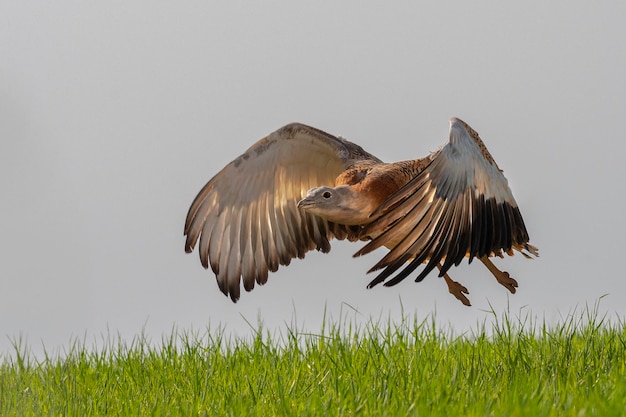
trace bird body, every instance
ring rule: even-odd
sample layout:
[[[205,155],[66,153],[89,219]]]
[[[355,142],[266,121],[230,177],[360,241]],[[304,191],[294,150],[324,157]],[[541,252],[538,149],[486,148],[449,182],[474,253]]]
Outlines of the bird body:
[[[305,198],[299,201],[298,206],[329,221],[346,225],[362,225],[370,222],[372,213],[391,195],[402,187],[426,165],[424,160],[416,160],[391,163],[357,163],[356,166],[343,172],[336,178],[334,187],[317,187],[309,190]],[[324,201],[323,193],[336,193],[343,201],[336,200]]]
[[[537,249],[528,243],[528,233],[506,179],[476,132],[462,120],[452,118],[449,142],[439,150],[422,159],[385,163],[353,143],[311,127],[296,123],[287,125],[259,141],[225,167],[203,187],[189,209],[185,226],[186,251],[191,252],[198,241],[201,263],[215,272],[220,289],[234,301],[240,297],[240,281],[247,291],[267,281],[268,273],[313,249],[328,252],[332,238],[370,241],[354,255],[363,255],[383,245],[391,250],[369,271],[384,269],[368,286],[384,282],[386,286],[398,283],[422,264],[427,264],[415,280],[420,281],[437,266],[453,295],[468,306],[467,289],[449,277],[447,271],[466,257],[481,259],[502,285],[514,293],[517,282],[495,267],[487,257],[520,251],[526,256],[538,256]]]

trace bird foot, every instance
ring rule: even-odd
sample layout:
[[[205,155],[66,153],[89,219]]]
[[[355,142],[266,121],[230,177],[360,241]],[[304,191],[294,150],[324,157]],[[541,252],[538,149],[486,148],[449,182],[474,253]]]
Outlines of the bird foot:
[[[516,292],[516,288],[518,287],[518,283],[517,282],[514,278],[510,277],[509,273],[505,271],[498,271],[501,273],[497,274],[494,274],[498,282],[506,288],[513,294],[517,293]]]
[[[489,270],[494,276],[498,282],[506,288],[513,294],[515,294],[518,284],[516,280],[510,276],[509,272],[499,270],[486,256],[479,258],[483,263]]]
[[[458,282],[453,280],[446,274],[444,274],[444,278],[448,286],[449,292],[462,303],[467,306],[471,306],[469,299],[463,294],[469,294],[469,290]]]

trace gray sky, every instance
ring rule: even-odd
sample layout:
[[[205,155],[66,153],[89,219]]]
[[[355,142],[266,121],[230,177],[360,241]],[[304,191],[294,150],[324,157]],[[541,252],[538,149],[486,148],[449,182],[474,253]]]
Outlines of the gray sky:
[[[183,329],[225,326],[228,333],[249,335],[247,321],[263,320],[270,329],[292,323],[317,332],[324,314],[337,318],[342,312],[360,320],[376,317],[399,319],[402,310],[421,319],[436,311],[437,320],[462,332],[491,317],[485,310],[527,312],[553,320],[608,293],[600,307],[612,317],[626,315],[621,249],[626,245],[623,211],[625,133],[620,124],[626,112],[626,7],[623,2],[449,2],[401,2],[391,6],[376,2],[124,2],[39,2],[0,2],[0,353],[12,350],[10,340],[22,335],[35,351],[65,347],[72,338],[98,339],[108,331],[129,339],[143,330],[157,341],[174,326]],[[206,181],[256,140],[290,121],[298,121],[344,136],[386,161],[422,157],[447,141],[448,117],[462,117],[478,131],[509,180],[540,258],[529,262],[519,255],[497,263],[520,281],[519,292],[510,297],[480,263],[453,269],[450,274],[469,288],[473,308],[463,307],[434,274],[418,285],[408,279],[395,287],[366,290],[366,271],[383,252],[352,260],[358,245],[336,241],[329,255],[313,253],[272,275],[267,285],[245,294],[236,306],[219,292],[213,275],[201,267],[197,254],[185,255],[182,230],[188,206]]]

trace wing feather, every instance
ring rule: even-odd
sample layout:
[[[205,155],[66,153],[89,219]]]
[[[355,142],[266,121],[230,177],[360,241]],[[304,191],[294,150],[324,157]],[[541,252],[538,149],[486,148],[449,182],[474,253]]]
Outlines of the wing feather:
[[[344,226],[330,223],[320,218],[297,209],[296,204],[310,188],[326,185],[333,186],[337,176],[357,162],[366,160],[382,162],[356,145],[306,125],[294,123],[285,126],[262,139],[225,167],[202,188],[188,210],[184,232],[186,236],[185,251],[191,252],[199,241],[199,253],[202,265],[214,271],[220,290],[234,301],[239,298],[241,282],[246,290],[251,290],[256,283],[263,284],[267,281],[269,271],[276,271],[280,265],[288,265],[294,257],[302,258],[310,250],[317,249],[327,253],[332,238],[356,237],[355,233]]]
[[[403,187],[385,200],[371,216],[372,222],[363,229],[363,233],[372,237],[371,241],[354,255],[359,256],[370,252],[382,246],[387,246],[390,250],[370,271],[384,269],[369,285],[370,287],[382,282],[387,286],[396,284],[408,276],[422,264],[427,263],[415,280],[420,281],[443,261],[439,276],[443,276],[453,265],[458,265],[466,255],[470,261],[475,257],[509,254],[515,249],[528,256],[524,251],[537,256],[537,249],[528,243],[529,237],[519,210],[506,179],[476,132],[460,119],[452,118],[450,129],[450,140],[441,150],[433,154],[429,165]]]

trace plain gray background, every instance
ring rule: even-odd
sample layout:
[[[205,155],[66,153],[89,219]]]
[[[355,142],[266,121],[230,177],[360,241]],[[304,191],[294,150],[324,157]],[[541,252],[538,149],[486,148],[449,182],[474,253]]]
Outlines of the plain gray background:
[[[337,319],[343,314],[360,323],[375,318],[400,320],[402,313],[423,318],[434,313],[438,323],[461,332],[493,319],[489,311],[526,314],[552,322],[603,297],[600,309],[614,319],[625,316],[622,252],[626,240],[623,213],[626,89],[625,3],[621,2],[435,2],[230,2],[100,1],[20,2],[2,1],[0,13],[0,352],[11,352],[11,341],[21,337],[36,351],[62,349],[75,337],[90,343],[111,332],[129,340],[142,331],[157,341],[172,330],[224,326],[227,334],[248,335],[259,318],[270,329],[282,329],[287,322],[318,333],[324,314]],[[213,275],[201,268],[197,254],[185,255],[182,231],[187,209],[198,191],[217,171],[262,136],[294,120],[345,136],[386,161],[423,157],[447,141],[448,117],[462,118],[478,131],[508,178],[541,258],[530,262],[518,255],[497,263],[520,281],[519,293],[510,297],[479,262],[453,269],[450,275],[470,288],[471,309],[460,304],[433,273],[419,285],[408,279],[395,287],[366,290],[366,271],[384,252],[352,260],[358,245],[335,241],[330,255],[311,253],[271,276],[267,285],[245,294],[236,305],[218,291]]]

